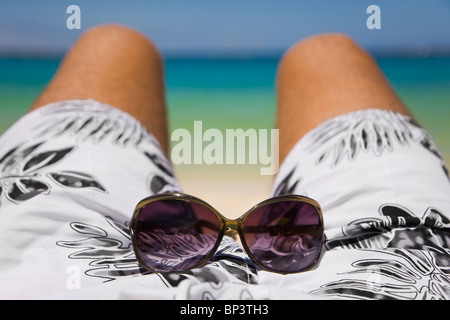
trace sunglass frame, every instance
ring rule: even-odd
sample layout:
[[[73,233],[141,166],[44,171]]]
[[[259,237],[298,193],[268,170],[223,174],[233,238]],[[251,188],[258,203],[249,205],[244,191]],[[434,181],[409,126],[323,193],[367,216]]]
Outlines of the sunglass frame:
[[[291,194],[276,196],[265,200],[255,205],[237,219],[230,219],[225,217],[218,211],[204,200],[188,194],[176,192],[174,193],[167,192],[150,196],[142,200],[137,204],[130,222],[130,232],[134,252],[139,265],[148,271],[153,272],[176,272],[174,271],[163,270],[149,266],[141,260],[137,252],[136,230],[139,216],[143,208],[149,204],[157,201],[172,200],[176,200],[196,203],[205,207],[215,214],[219,222],[219,231],[216,242],[210,253],[194,267],[197,268],[204,266],[215,254],[224,236],[228,230],[233,230],[237,232],[244,249],[254,264],[261,269],[267,271],[283,274],[301,273],[313,269],[316,265],[321,256],[321,253],[324,240],[324,228],[322,211],[318,203],[314,199],[299,195]],[[258,261],[249,248],[245,240],[244,231],[245,221],[250,214],[261,207],[275,203],[283,202],[284,201],[297,201],[307,203],[315,208],[319,218],[319,224],[321,235],[321,244],[315,260],[308,267],[298,271],[292,272],[283,272],[279,270],[267,267]],[[175,271],[179,273],[184,271]]]

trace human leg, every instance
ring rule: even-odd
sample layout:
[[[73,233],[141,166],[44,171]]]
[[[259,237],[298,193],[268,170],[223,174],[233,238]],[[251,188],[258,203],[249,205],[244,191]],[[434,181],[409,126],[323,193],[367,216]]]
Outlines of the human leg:
[[[292,47],[283,57],[279,66],[277,82],[278,111],[277,126],[280,131],[280,164],[294,144],[306,133],[321,123],[335,116],[357,110],[373,108],[379,108],[399,112],[403,114],[410,115],[408,110],[392,89],[374,60],[368,54],[346,35],[338,34],[326,34],[312,37],[299,42]]]
[[[145,126],[158,140],[167,154],[168,143],[167,139],[167,125],[164,90],[163,63],[160,55],[157,49],[150,40],[135,30],[119,25],[102,25],[89,30],[82,35],[65,57],[55,75],[49,84],[32,106],[31,111],[50,103],[66,100],[79,99],[93,99],[113,106],[133,116]]]
[[[327,296],[360,299],[449,299],[445,286],[450,280],[447,268],[450,219],[450,203],[448,199],[450,184],[448,172],[430,136],[413,120],[409,111],[391,88],[372,58],[347,37],[342,35],[322,35],[299,42],[283,57],[278,74],[278,127],[280,131],[280,152],[283,162],[275,181],[273,194],[299,194],[308,196],[318,201],[323,210],[326,240],[324,244],[323,258],[317,269],[305,275],[292,276],[286,288]],[[437,276],[430,280],[431,273]]]
[[[160,146],[166,143],[166,131],[161,60],[154,46],[139,33],[121,26],[100,26],[86,32],[67,55],[51,82],[27,113],[0,137],[0,214],[2,218],[0,225],[0,297],[27,297],[40,298],[69,293],[71,289],[94,287],[103,290],[101,284],[105,281],[121,279],[125,289],[128,275],[141,275],[141,270],[134,258],[129,236],[128,223],[137,202],[151,194],[180,190],[168,160]],[[75,270],[79,275],[74,284],[67,282],[68,270]]]

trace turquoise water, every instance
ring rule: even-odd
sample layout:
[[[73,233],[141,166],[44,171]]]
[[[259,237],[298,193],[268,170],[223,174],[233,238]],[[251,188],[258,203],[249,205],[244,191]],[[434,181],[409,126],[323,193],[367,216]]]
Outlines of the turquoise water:
[[[274,126],[275,103],[274,87],[277,63],[277,59],[221,59],[168,59],[166,65],[167,99],[170,124],[170,130],[181,127],[189,129],[193,127],[194,120],[203,120],[203,128],[212,127],[221,129],[230,128],[270,128]],[[416,59],[384,58],[379,60],[380,65],[397,92],[410,108],[421,124],[431,133],[447,161],[450,161],[450,58],[430,58]],[[25,112],[51,78],[60,61],[56,59],[40,60],[0,59],[0,133],[3,132]]]

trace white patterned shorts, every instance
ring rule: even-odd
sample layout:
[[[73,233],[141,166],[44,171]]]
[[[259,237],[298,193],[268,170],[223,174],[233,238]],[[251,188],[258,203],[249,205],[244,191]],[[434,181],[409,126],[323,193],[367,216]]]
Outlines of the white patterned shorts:
[[[254,269],[237,243],[227,238],[223,242],[214,261],[204,267],[181,273],[146,274],[137,264],[132,248],[128,226],[133,210],[138,201],[152,194],[168,191],[181,191],[171,166],[155,139],[134,118],[114,108],[92,100],[76,100],[52,104],[27,114],[0,137],[0,298],[67,299],[307,299],[341,298],[364,299],[450,299],[450,180],[443,161],[427,133],[407,117],[383,110],[358,111],[331,119],[310,132],[297,143],[282,165],[274,183],[273,194],[295,193],[311,197],[319,202],[323,210],[326,236],[322,259],[314,270],[299,274],[281,275]]]

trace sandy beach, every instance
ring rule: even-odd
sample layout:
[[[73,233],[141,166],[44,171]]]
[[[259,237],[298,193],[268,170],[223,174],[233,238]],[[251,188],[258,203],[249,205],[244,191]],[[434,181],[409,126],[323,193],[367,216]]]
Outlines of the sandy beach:
[[[198,197],[207,202],[226,217],[231,218],[236,218],[240,216],[256,204],[270,197],[270,193],[274,177],[261,175],[257,167],[230,165],[218,165],[214,166],[206,165],[186,165],[182,166],[175,166],[175,171],[184,192]]]

